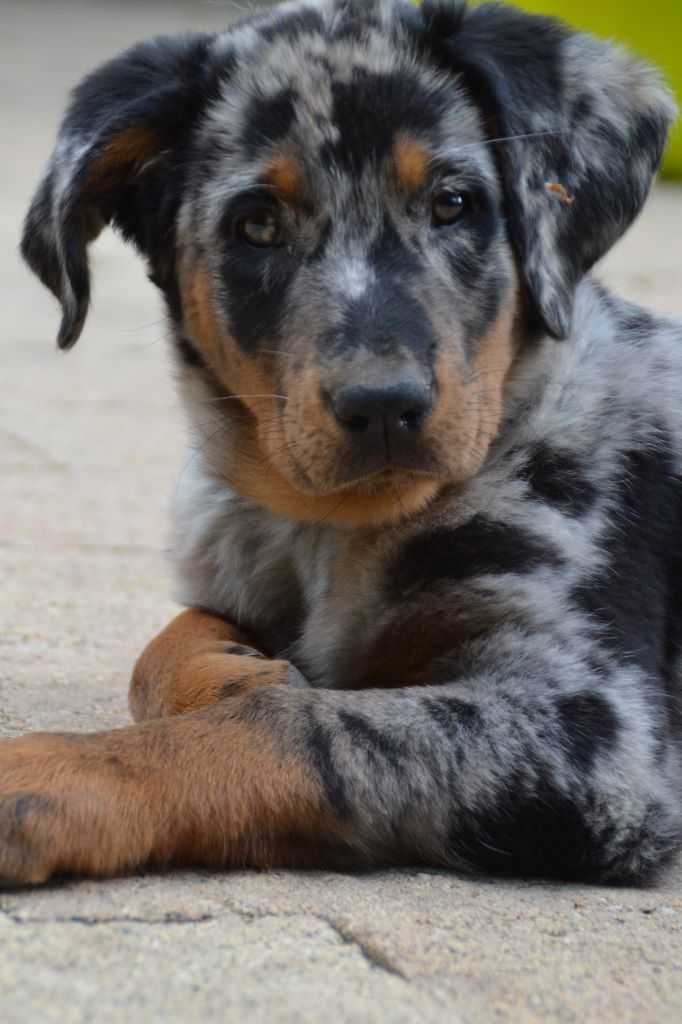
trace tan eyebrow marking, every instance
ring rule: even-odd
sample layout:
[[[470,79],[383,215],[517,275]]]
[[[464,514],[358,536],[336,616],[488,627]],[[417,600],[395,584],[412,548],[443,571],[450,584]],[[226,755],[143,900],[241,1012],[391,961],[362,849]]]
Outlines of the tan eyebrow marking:
[[[274,191],[277,196],[288,204],[295,205],[303,201],[306,194],[306,185],[305,176],[296,158],[282,154],[273,159],[266,167],[264,175],[264,180]]]
[[[426,180],[430,164],[430,155],[424,146],[415,140],[403,137],[396,142],[393,153],[395,168],[400,189],[407,194],[414,193],[423,186]]]

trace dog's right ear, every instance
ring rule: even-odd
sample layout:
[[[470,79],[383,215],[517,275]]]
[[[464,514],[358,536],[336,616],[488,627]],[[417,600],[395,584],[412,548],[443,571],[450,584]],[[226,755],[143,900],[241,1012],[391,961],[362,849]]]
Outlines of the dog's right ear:
[[[177,38],[161,38],[135,47],[93,72],[76,88],[59,134],[57,144],[27,215],[21,246],[24,258],[46,286],[56,295],[62,306],[62,321],[57,340],[60,348],[70,348],[79,337],[87,313],[90,291],[87,246],[111,220],[149,256],[152,223],[163,203],[161,180],[171,180],[178,164],[178,150],[209,97],[209,36],[194,35]]]

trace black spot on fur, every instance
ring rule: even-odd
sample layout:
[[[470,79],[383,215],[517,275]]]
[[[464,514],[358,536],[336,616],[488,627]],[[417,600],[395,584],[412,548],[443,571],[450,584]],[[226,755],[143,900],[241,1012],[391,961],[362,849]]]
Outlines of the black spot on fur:
[[[446,100],[445,92],[426,89],[418,78],[406,72],[378,74],[359,68],[354,68],[350,82],[336,82],[332,83],[333,105],[332,119],[340,131],[340,140],[323,148],[322,157],[356,173],[368,162],[379,162],[388,155],[399,131],[409,131],[417,137],[435,128],[443,111]]]
[[[558,508],[570,515],[580,516],[589,511],[597,497],[597,491],[593,484],[587,479],[578,459],[570,453],[541,442],[532,447],[529,452],[529,459],[522,468],[519,474],[529,485],[532,497]]]
[[[491,806],[463,816],[452,827],[449,845],[452,855],[468,867],[505,876],[550,877],[565,880],[573,880],[590,876],[595,870],[595,852],[591,851],[592,840],[582,818],[573,802],[545,782],[542,794],[527,795],[522,788],[511,787]]]
[[[591,117],[594,109],[594,102],[592,97],[588,93],[579,94],[573,103],[571,111],[571,123],[578,123]]]
[[[437,723],[446,735],[453,737],[460,737],[462,730],[471,731],[479,725],[481,720],[480,712],[477,706],[472,703],[454,697],[441,697],[439,698],[430,698],[424,702],[424,707],[430,715]]]
[[[650,154],[658,162],[662,157],[667,135],[667,124],[658,111],[642,113],[636,120],[628,142],[628,148],[630,152]]]
[[[226,308],[232,333],[238,345],[248,352],[256,349],[259,344],[276,340],[283,322],[290,285],[295,272],[295,266],[284,248],[263,250],[250,247],[244,242],[233,240],[226,247],[222,263],[223,280],[225,284]]]
[[[272,24],[260,26],[259,32],[262,38],[268,42],[284,39],[292,40],[305,33],[321,32],[324,28],[323,20],[319,13],[310,7],[284,14],[278,13]]]
[[[640,308],[629,303],[620,302],[616,310],[618,322],[618,327],[627,334],[636,336],[637,340],[647,341],[657,329],[657,318],[647,310]]]
[[[596,756],[601,752],[612,748],[618,735],[618,721],[614,710],[607,700],[595,693],[582,693],[557,699],[556,708],[565,736],[565,749],[574,766],[583,771],[589,771]]]
[[[398,551],[388,575],[389,586],[392,593],[402,594],[406,590],[429,585],[443,580],[462,581],[483,574],[528,573],[542,565],[553,566],[560,564],[562,560],[554,548],[521,528],[509,526],[477,515],[463,525],[451,528],[444,526],[414,536]]]
[[[44,795],[16,792],[0,797],[0,843],[4,868],[10,878],[27,877],[34,867],[42,863],[53,838],[53,827],[59,820],[62,805],[52,798]]]
[[[249,159],[254,158],[262,147],[270,148],[287,134],[295,118],[295,98],[291,89],[283,89],[273,96],[256,98],[251,101],[246,116],[246,126],[242,134],[241,142]]]
[[[361,299],[348,301],[340,326],[327,331],[319,342],[320,347],[327,353],[348,353],[357,348],[366,348],[378,357],[388,357],[402,350],[409,352],[424,366],[430,366],[436,340],[427,312],[411,294],[398,284],[376,282]]]
[[[387,732],[378,730],[360,716],[346,711],[339,711],[339,720],[344,727],[352,744],[362,749],[370,761],[376,765],[378,760],[383,760],[393,769],[398,770],[402,767],[404,761],[402,744]]]
[[[244,683],[248,680],[236,677],[231,677],[230,680],[223,684],[218,692],[218,700],[223,701],[227,701],[244,694]]]
[[[316,720],[312,709],[308,708],[307,715],[307,727],[305,731],[305,740],[308,757],[311,765],[318,775],[324,789],[329,805],[336,814],[341,817],[347,817],[351,812],[351,806],[344,779],[336,767],[331,735],[327,728]]]
[[[225,653],[232,655],[255,657],[262,658],[263,656],[260,652],[252,648],[236,644],[228,644],[225,648]]]
[[[380,231],[369,248],[368,259],[371,266],[376,269],[379,276],[387,282],[397,282],[404,283],[414,278],[419,272],[421,264],[415,253],[408,248],[401,238],[390,218],[385,215]]]
[[[529,790],[520,776],[511,778],[508,785],[493,806],[460,816],[453,824],[450,835],[450,850],[454,857],[476,869],[511,877],[541,877],[565,881],[595,881],[629,885],[636,885],[648,881],[672,854],[675,844],[661,807],[653,806],[638,824],[620,823],[618,841],[613,843],[616,823],[604,815],[602,801],[583,792],[579,801],[556,787],[543,773],[542,781]]]
[[[462,0],[424,0],[421,6],[421,11],[425,28],[426,39],[431,43],[437,45],[455,34],[461,27],[467,4]]]
[[[177,348],[183,363],[189,367],[199,369],[205,369],[207,365],[198,350],[184,337],[180,337],[176,341]]]
[[[47,814],[52,814],[56,809],[56,802],[50,797],[34,794],[15,793],[0,798],[0,834],[9,840],[32,820],[36,820]]]
[[[139,774],[135,767],[126,759],[116,754],[111,754],[106,757],[106,764],[121,779],[134,780],[139,778]]]
[[[622,658],[633,660],[654,678],[665,676],[682,643],[682,482],[668,449],[663,447],[656,451],[632,451],[624,457],[615,489],[610,525],[603,542],[608,561],[597,579],[592,577],[575,590],[574,599],[600,626],[603,646]]]

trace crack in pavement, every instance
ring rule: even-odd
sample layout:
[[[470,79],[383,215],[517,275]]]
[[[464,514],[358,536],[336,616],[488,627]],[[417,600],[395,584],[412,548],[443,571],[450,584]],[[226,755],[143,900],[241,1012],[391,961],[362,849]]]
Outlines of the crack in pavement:
[[[294,911],[271,911],[241,907],[226,900],[223,907],[248,923],[269,918],[282,919],[311,918],[327,926],[347,945],[352,945],[356,947],[371,969],[381,970],[411,985],[411,981],[377,943],[359,936],[349,921],[331,917],[312,911],[302,913]],[[208,913],[193,916],[170,912],[163,915],[112,915],[102,916],[82,915],[57,915],[47,918],[23,915],[8,908],[0,907],[0,913],[16,925],[80,924],[88,927],[111,924],[184,925],[201,924],[220,919],[220,914]]]
[[[365,940],[358,936],[348,921],[344,919],[338,919],[310,910],[303,914],[293,911],[264,911],[253,908],[246,909],[226,899],[224,906],[245,920],[253,920],[271,917],[280,918],[311,917],[325,924],[333,930],[344,943],[355,945],[368,963],[373,968],[379,969],[398,977],[409,984],[410,980],[398,966],[394,963],[387,953],[374,942]]]
[[[196,916],[167,914],[163,916],[147,917],[132,915],[118,915],[95,917],[84,915],[58,915],[48,918],[24,916],[10,910],[0,908],[0,913],[17,925],[43,925],[76,923],[88,926],[94,926],[120,923],[125,924],[129,923],[154,925],[177,924],[197,924],[215,920],[217,915],[207,914]]]
[[[340,922],[318,915],[312,915],[326,922],[339,936],[346,943],[354,944],[371,966],[398,977],[410,985],[411,981],[405,974],[380,947],[377,943],[360,938],[354,931],[348,922]]]

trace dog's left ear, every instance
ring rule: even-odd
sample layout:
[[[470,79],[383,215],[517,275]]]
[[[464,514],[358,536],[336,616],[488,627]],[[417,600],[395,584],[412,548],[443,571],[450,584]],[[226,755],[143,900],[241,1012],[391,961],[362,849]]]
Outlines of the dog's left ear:
[[[196,120],[207,93],[209,36],[192,35],[178,38],[160,38],[137,46],[92,72],[75,90],[52,156],[25,220],[21,251],[28,264],[61,302],[63,315],[57,342],[60,348],[70,348],[79,337],[87,313],[90,291],[87,246],[110,220],[149,257],[156,238],[161,237],[162,207],[182,171],[177,151]],[[165,260],[171,247],[164,238]]]
[[[532,16],[495,3],[469,8],[460,0],[425,0],[421,10],[421,37],[445,67],[460,74],[487,117],[491,138],[495,140],[506,197],[506,214],[512,243],[520,262],[529,306],[552,337],[565,338],[570,330],[575,288],[582,277],[627,229],[642,207],[663,155],[668,129],[676,114],[674,103],[651,68],[622,51],[547,18]]]

